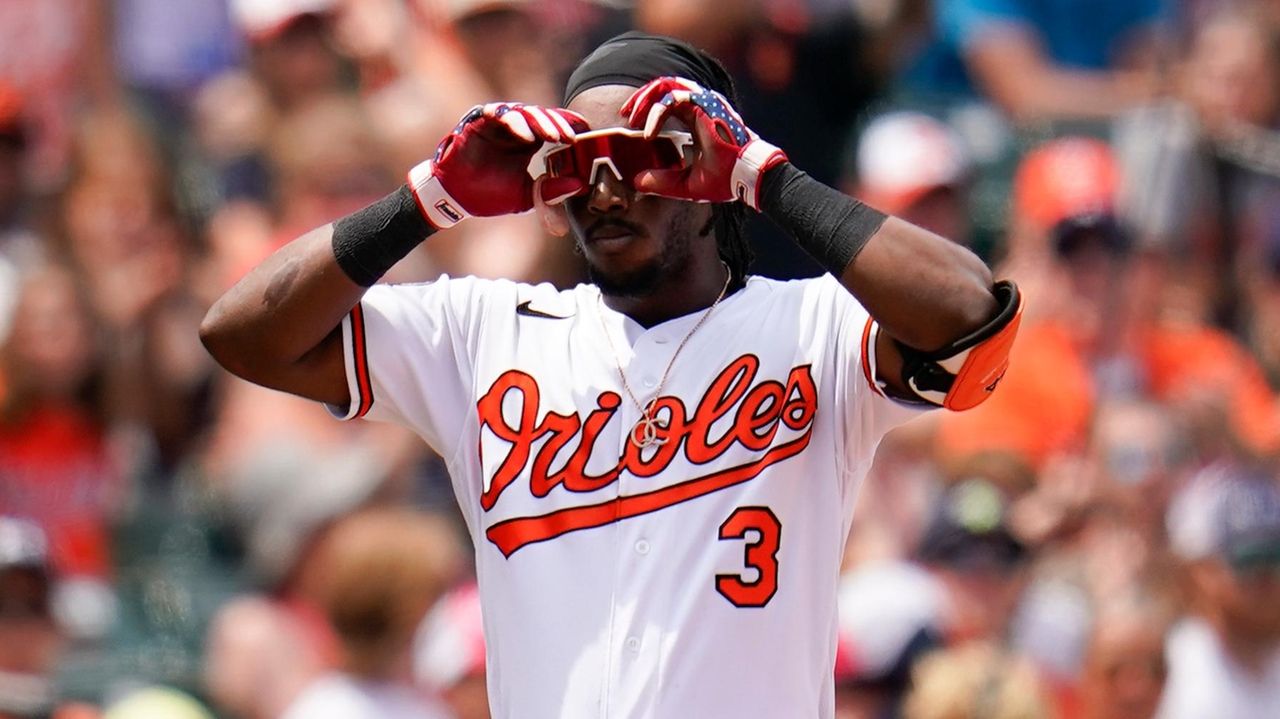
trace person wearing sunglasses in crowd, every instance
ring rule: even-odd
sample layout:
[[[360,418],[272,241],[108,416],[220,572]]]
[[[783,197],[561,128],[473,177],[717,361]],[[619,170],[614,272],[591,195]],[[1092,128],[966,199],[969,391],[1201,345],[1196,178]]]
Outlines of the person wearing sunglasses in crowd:
[[[248,380],[326,403],[336,416],[397,422],[416,430],[445,460],[474,543],[487,646],[489,695],[495,717],[832,716],[837,577],[856,490],[883,433],[927,407],[963,410],[982,402],[999,384],[1021,315],[1017,288],[996,281],[978,257],[955,243],[873,209],[810,178],[748,127],[734,109],[734,84],[718,61],[683,41],[629,32],[603,43],[570,76],[562,109],[496,102],[472,110],[398,191],[366,208],[299,238],[262,263],[214,304],[200,336],[219,363]],[[419,243],[471,217],[536,211],[550,228],[573,237],[592,281],[571,289],[449,277],[418,285],[374,285],[384,272]],[[762,212],[790,234],[831,273],[812,280],[778,282],[751,275],[742,222],[747,212]]]

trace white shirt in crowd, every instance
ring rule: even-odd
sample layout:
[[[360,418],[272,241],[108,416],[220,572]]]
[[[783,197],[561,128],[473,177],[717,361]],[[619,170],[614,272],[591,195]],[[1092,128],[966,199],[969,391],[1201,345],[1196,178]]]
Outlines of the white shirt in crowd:
[[[333,673],[321,677],[309,685],[292,703],[280,719],[449,719],[449,713],[411,688],[400,684],[368,681],[337,673]]]
[[[1209,624],[1199,618],[1191,618],[1180,623],[1169,635],[1166,652],[1170,668],[1157,719],[1203,719],[1207,717],[1220,717],[1224,719],[1274,719],[1280,716],[1280,646],[1276,648],[1258,672],[1252,671],[1240,665],[1227,654],[1218,636]]]

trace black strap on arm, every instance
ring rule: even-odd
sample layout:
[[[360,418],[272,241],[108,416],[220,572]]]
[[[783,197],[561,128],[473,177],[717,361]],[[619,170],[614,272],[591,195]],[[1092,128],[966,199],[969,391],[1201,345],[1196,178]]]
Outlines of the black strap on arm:
[[[422,214],[416,198],[407,185],[402,185],[399,189],[383,198],[335,222],[332,235],[332,247],[337,263],[352,281],[363,287],[372,286],[395,264],[436,230]]]
[[[760,202],[761,212],[790,234],[798,244],[838,278],[889,216],[814,179],[787,161],[765,173]]]

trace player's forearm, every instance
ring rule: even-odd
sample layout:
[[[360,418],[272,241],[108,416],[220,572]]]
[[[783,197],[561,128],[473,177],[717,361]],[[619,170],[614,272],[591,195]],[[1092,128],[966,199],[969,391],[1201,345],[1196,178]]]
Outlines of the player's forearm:
[[[761,201],[762,211],[787,231],[837,277],[890,335],[911,346],[924,350],[936,349],[984,324],[997,312],[997,303],[992,291],[993,277],[983,262],[965,248],[904,221],[884,215],[811,178],[787,163],[766,174]]]
[[[905,344],[921,350],[932,351],[968,334],[989,321],[998,312],[998,303],[992,291],[994,280],[987,266],[966,248],[895,217],[890,217],[840,277],[842,284],[854,294],[885,331]]]

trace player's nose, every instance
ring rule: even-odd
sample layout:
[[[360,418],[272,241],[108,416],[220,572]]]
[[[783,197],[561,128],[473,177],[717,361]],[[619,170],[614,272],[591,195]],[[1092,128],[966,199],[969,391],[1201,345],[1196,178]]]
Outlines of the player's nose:
[[[587,206],[590,211],[596,214],[614,214],[624,211],[629,208],[632,197],[632,191],[610,171],[603,170],[596,173],[589,192]]]

